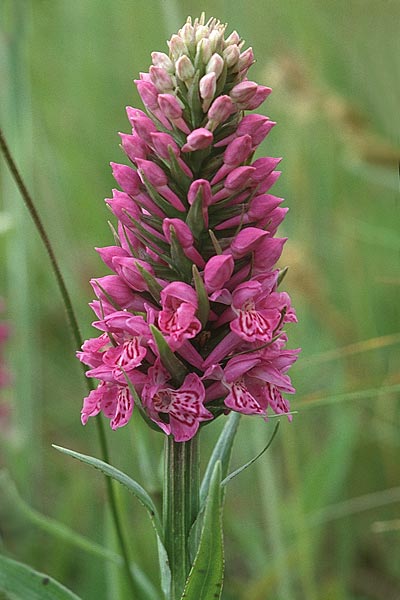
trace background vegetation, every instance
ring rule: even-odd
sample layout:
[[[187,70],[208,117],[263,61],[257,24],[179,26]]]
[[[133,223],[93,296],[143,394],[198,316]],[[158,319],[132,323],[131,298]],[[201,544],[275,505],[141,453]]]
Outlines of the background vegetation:
[[[399,153],[396,108],[400,56],[396,34],[400,13],[400,3],[389,0],[234,0],[173,1],[169,0],[0,0],[0,77],[2,126],[36,201],[67,279],[85,338],[92,335],[89,278],[107,273],[92,247],[111,243],[104,201],[114,184],[108,162],[123,161],[117,131],[129,131],[124,106],[140,106],[132,80],[149,66],[151,50],[166,50],[165,41],[190,15],[197,16],[200,10],[229,23],[254,49],[257,59],[251,77],[275,90],[263,109],[278,123],[260,153],[283,157],[284,174],[274,190],[291,207],[282,234],[290,236],[281,263],[290,267],[285,283],[298,311],[299,325],[290,329],[291,347],[302,346],[304,351],[292,374],[298,392],[292,403],[298,414],[291,425],[283,420],[273,447],[250,469],[230,484],[225,515],[226,571],[225,600],[394,600],[400,598],[399,340],[399,213],[396,168]],[[115,549],[106,507],[102,476],[52,450],[51,442],[99,457],[95,426],[81,427],[78,415],[85,390],[59,295],[47,259],[10,176],[1,163],[0,293],[6,300],[12,335],[6,356],[15,382],[2,396],[0,407],[0,466],[8,471],[0,477],[1,551],[54,576],[86,599],[125,597],[117,565],[78,546],[48,519],[55,519],[87,538]],[[113,463],[159,494],[162,436],[147,431],[136,417],[126,429],[108,433]],[[143,508],[121,490],[133,559],[155,580],[155,543]],[[249,459],[265,445],[274,425],[243,418],[232,460],[235,467]],[[223,423],[218,422],[202,431],[202,445],[205,461]]]

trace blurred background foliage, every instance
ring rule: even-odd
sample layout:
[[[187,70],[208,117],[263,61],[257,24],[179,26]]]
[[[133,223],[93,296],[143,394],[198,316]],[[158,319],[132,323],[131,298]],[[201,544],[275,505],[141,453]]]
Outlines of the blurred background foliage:
[[[0,78],[2,127],[37,203],[72,294],[84,337],[92,335],[89,278],[108,273],[93,248],[111,243],[104,200],[114,187],[109,161],[124,161],[117,132],[130,130],[123,107],[140,105],[132,80],[149,67],[151,50],[166,51],[165,40],[191,15],[198,16],[200,10],[229,23],[254,49],[257,59],[251,78],[275,89],[262,110],[278,122],[259,153],[284,157],[282,178],[273,191],[291,208],[281,234],[290,236],[281,263],[290,267],[285,283],[297,309],[300,323],[289,332],[292,347],[302,346],[303,352],[292,373],[298,391],[292,406],[298,413],[292,424],[283,421],[273,446],[256,464],[230,484],[225,513],[226,570],[225,600],[373,600],[400,599],[399,326],[399,203],[397,169],[399,153],[398,116],[400,57],[398,35],[400,4],[395,0],[204,1],[126,0],[0,0]],[[126,597],[118,565],[102,557],[49,519],[54,519],[96,543],[116,550],[106,508],[102,476],[52,450],[51,442],[99,457],[94,423],[82,428],[78,417],[85,390],[61,302],[46,256],[9,173],[1,162],[0,295],[5,298],[12,331],[6,358],[13,372],[13,385],[2,394],[0,409],[0,466],[8,471],[0,477],[0,550],[57,578],[86,599]],[[162,436],[145,429],[137,416],[127,428],[109,434],[113,463],[159,495]],[[120,501],[124,508],[133,558],[157,585],[154,538],[141,506],[121,490]],[[232,458],[236,468],[265,446],[274,424],[243,418]],[[202,431],[202,446],[205,461],[223,423],[218,422]]]

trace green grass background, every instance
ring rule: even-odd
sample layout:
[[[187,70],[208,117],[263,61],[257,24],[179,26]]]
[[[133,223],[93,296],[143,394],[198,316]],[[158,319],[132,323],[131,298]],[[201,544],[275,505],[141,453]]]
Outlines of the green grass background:
[[[151,50],[165,51],[165,41],[190,15],[197,16],[201,10],[230,24],[254,49],[257,59],[251,77],[275,90],[261,110],[278,123],[258,152],[283,157],[283,175],[273,192],[286,198],[290,211],[281,232],[289,237],[281,263],[290,267],[285,284],[298,310],[299,324],[290,330],[290,345],[304,350],[292,373],[298,391],[292,406],[298,413],[292,424],[283,421],[272,447],[256,464],[229,485],[225,518],[226,574],[223,600],[397,600],[400,596],[399,268],[398,119],[400,48],[397,38],[400,4],[394,0],[279,0],[179,2],[163,0],[0,0],[0,110],[2,126],[42,216],[69,286],[84,337],[92,335],[89,278],[108,273],[93,248],[111,243],[104,200],[114,186],[109,161],[123,161],[117,131],[129,131],[124,106],[140,104],[132,80],[149,67]],[[104,483],[100,475],[52,450],[51,442],[99,457],[95,425],[80,426],[79,413],[85,391],[62,305],[46,255],[7,170],[2,161],[0,220],[0,295],[5,297],[12,336],[6,353],[15,383],[1,398],[0,464],[10,475],[0,477],[0,511],[1,551],[54,576],[87,600],[129,598],[118,567],[51,532],[50,516],[97,543],[116,549],[105,504]],[[160,491],[161,436],[145,429],[136,417],[126,429],[108,433],[113,464],[132,475],[157,495]],[[132,557],[157,585],[155,542],[143,508],[121,490]],[[265,445],[274,424],[243,418],[234,451],[233,467],[243,464]],[[222,425],[219,421],[202,432],[204,462]],[[29,508],[17,502],[12,482]]]

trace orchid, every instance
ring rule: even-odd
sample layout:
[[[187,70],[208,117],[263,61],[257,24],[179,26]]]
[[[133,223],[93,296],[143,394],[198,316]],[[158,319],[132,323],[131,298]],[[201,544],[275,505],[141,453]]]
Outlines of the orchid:
[[[185,433],[185,440],[194,436],[200,426],[231,410],[246,414],[290,413],[289,401],[280,394],[294,393],[289,377],[274,378],[265,352],[271,343],[278,354],[286,352],[282,343],[284,323],[297,320],[287,293],[278,291],[279,270],[275,266],[286,240],[274,236],[288,209],[279,207],[283,200],[268,193],[280,174],[276,169],[281,159],[268,157],[252,160],[254,153],[275,124],[267,116],[244,113],[261,105],[272,90],[248,79],[248,71],[254,60],[252,49],[243,50],[243,44],[238,35],[224,40],[225,27],[212,18],[207,24],[202,20],[189,21],[169,42],[170,54],[152,53],[153,65],[135,83],[148,113],[128,106],[127,113],[133,131],[121,133],[122,147],[132,166],[111,163],[114,176],[122,191],[113,190],[113,198],[105,200],[118,220],[116,245],[97,249],[103,261],[114,273],[91,282],[97,297],[93,304],[97,316],[104,316],[93,324],[108,336],[101,335],[95,354],[87,342],[77,356],[91,368],[86,374],[101,381],[95,394],[96,402],[92,413],[86,398],[82,416],[85,423],[89,415],[102,411],[110,419],[112,428],[126,425],[132,413],[133,399],[123,419],[116,419],[110,408],[110,397],[116,398],[130,383],[138,393],[144,392],[143,406],[149,417],[166,433],[181,442],[183,433],[173,423],[186,423],[188,412],[177,399],[184,373],[187,391],[193,393],[192,425]],[[216,385],[206,374],[220,366],[224,373],[220,394],[207,409],[208,390]],[[182,375],[177,376],[154,335],[157,330],[175,356]],[[168,392],[154,392],[154,371],[162,369],[168,383]],[[240,364],[245,365],[248,356],[254,365],[240,374]],[[199,395],[196,391],[199,382],[205,392]]]
[[[118,221],[112,228],[114,243],[96,250],[110,273],[90,281],[96,297],[91,304],[97,336],[85,341],[76,356],[87,367],[86,376],[98,381],[97,387],[90,387],[81,412],[82,425],[103,414],[113,430],[127,426],[135,414],[165,438],[162,518],[151,497],[142,486],[108,464],[104,435],[101,431],[104,462],[62,448],[58,449],[102,470],[107,475],[127,485],[149,511],[157,536],[163,595],[168,600],[220,598],[223,583],[222,504],[221,486],[234,475],[228,475],[229,458],[240,414],[268,420],[277,415],[293,419],[287,396],[295,392],[288,373],[300,350],[287,349],[286,325],[297,320],[289,295],[279,288],[286,271],[276,267],[287,239],[276,235],[287,212],[282,199],[269,193],[279,176],[280,157],[253,157],[276,123],[261,114],[245,114],[261,106],[272,90],[247,78],[255,57],[236,31],[225,37],[225,25],[203,17],[190,20],[168,42],[169,54],[154,52],[149,70],[134,81],[146,111],[128,106],[129,131],[119,134],[128,164],[110,163],[118,187],[105,202]],[[200,486],[199,434],[202,428],[223,416],[228,416]],[[136,594],[136,590],[111,485],[108,491],[127,575]]]

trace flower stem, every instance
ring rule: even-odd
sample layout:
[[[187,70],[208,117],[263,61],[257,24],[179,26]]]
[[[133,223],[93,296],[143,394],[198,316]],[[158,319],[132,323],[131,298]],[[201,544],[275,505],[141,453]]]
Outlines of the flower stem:
[[[4,157],[33,221],[48,254],[51,264],[62,298],[66,311],[68,320],[74,339],[76,346],[80,347],[83,343],[78,323],[72,304],[71,298],[68,291],[49,238],[43,224],[32,198],[25,184],[12,156],[3,133],[0,128],[0,147]],[[131,572],[127,545],[123,535],[122,522],[112,481],[106,477],[106,482],[107,496],[113,519],[115,529],[120,546],[122,555],[124,559],[126,574],[133,592],[136,593],[136,586]],[[109,464],[109,453],[103,423],[98,415],[96,420],[102,459]],[[85,376],[85,382],[90,392],[93,388],[92,381]]]
[[[198,514],[199,508],[199,444],[197,436],[186,442],[175,442],[173,438],[170,436],[165,439],[164,474],[163,514],[164,539],[171,571],[171,600],[180,600],[191,565],[188,546],[189,531]]]

